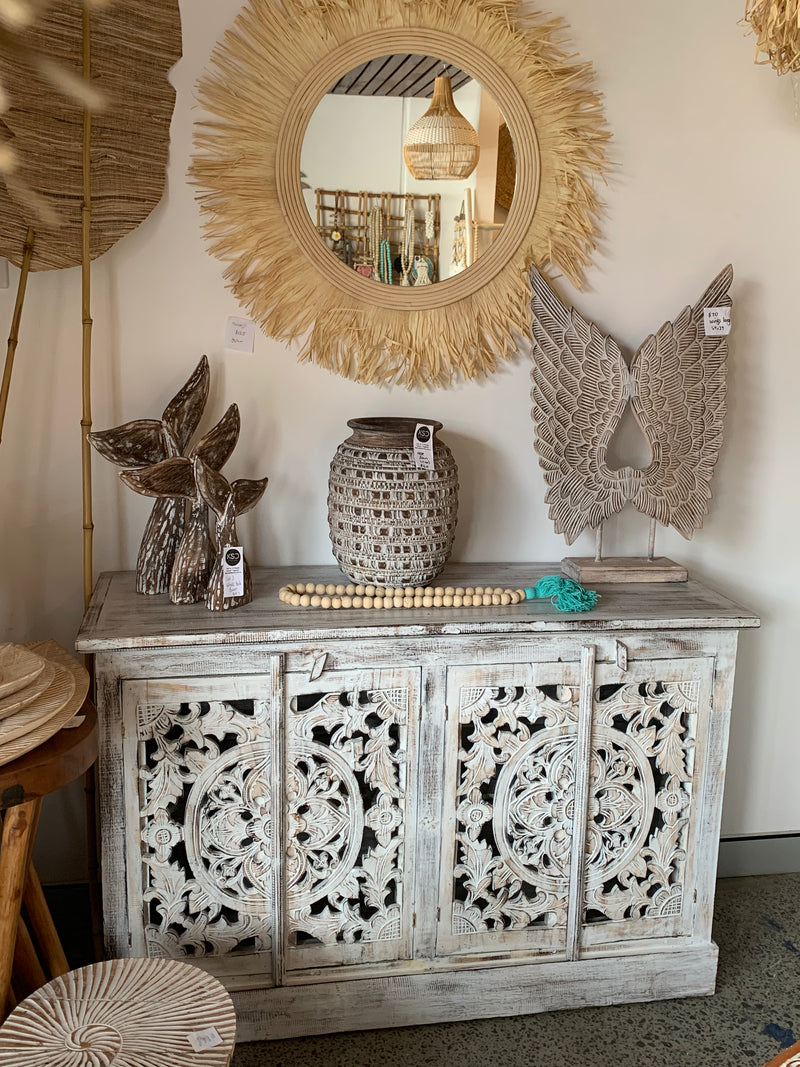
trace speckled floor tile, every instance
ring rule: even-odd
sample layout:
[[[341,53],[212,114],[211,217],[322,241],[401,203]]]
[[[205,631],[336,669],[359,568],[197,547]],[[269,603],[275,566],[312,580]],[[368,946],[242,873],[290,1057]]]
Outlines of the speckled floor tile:
[[[718,884],[714,937],[721,949],[716,995],[711,997],[545,1013],[536,1015],[361,1032],[242,1045],[237,1048],[232,1067],[416,1067],[486,1067],[497,1063],[507,1067],[760,1067],[800,1036],[800,874],[721,880]]]

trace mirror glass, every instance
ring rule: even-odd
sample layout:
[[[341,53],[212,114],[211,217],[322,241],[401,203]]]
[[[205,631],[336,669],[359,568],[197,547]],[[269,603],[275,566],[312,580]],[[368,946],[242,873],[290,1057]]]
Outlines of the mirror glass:
[[[502,229],[512,204],[516,174],[512,141],[496,102],[469,74],[439,57],[398,54],[382,56],[359,65],[340,78],[318,104],[306,129],[301,154],[301,178],[307,208],[322,241],[340,260],[377,284],[406,285],[436,284],[465,270],[490,246]],[[437,115],[423,119],[433,103]]]

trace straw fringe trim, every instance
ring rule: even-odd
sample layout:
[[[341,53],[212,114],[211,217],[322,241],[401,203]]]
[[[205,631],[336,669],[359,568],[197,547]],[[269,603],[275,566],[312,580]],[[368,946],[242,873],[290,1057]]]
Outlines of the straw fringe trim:
[[[307,0],[251,0],[213,51],[210,70],[198,83],[198,97],[210,116],[197,124],[190,177],[196,185],[211,253],[227,264],[224,275],[230,289],[266,334],[288,342],[308,335],[299,357],[362,383],[436,387],[489,374],[518,351],[514,334],[526,334],[529,314],[528,264],[550,265],[579,286],[596,244],[601,204],[594,184],[607,170],[606,148],[609,140],[591,66],[566,54],[560,42],[565,28],[563,20],[521,13],[511,0],[335,0],[329,4]],[[377,28],[424,27],[480,43],[480,48],[501,65],[522,95],[534,121],[540,149],[541,183],[536,209],[520,247],[488,285],[443,308],[410,311],[387,309],[347,296],[328,279],[323,269],[301,253],[283,215],[277,196],[276,151],[281,124],[304,78],[336,47]]]

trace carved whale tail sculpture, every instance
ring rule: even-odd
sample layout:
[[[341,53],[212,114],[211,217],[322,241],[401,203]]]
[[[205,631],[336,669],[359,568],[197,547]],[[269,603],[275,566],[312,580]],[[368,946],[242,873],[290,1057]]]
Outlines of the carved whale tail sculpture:
[[[195,479],[200,495],[216,516],[217,553],[208,583],[205,603],[210,610],[224,610],[248,603],[252,600],[252,581],[249,567],[245,558],[241,555],[241,564],[243,569],[241,593],[226,593],[225,571],[226,553],[229,548],[240,548],[236,527],[236,518],[255,507],[268,485],[268,477],[259,480],[239,479],[231,483],[219,472],[205,464],[200,456],[196,456],[193,461]]]
[[[175,456],[145,468],[120,472],[121,480],[136,492],[159,499],[188,500],[191,505],[190,514],[176,552],[169,582],[170,601],[177,604],[194,603],[204,598],[215,557],[215,550],[208,531],[208,509],[199,492],[196,482],[193,460],[198,457],[209,469],[220,470],[230,457],[238,440],[241,422],[238,406],[234,402],[217,424],[196,443],[187,456]]]
[[[598,559],[602,524],[629,502],[651,519],[650,560],[655,521],[674,527],[687,539],[702,526],[711,494],[710,484],[721,446],[725,410],[727,337],[705,331],[705,309],[731,308],[730,289],[733,273],[730,265],[723,269],[696,303],[645,339],[627,366],[617,342],[574,309],[565,307],[536,268],[531,269],[533,358],[532,393],[535,448],[549,488],[545,498],[556,530],[571,544],[587,526],[598,532]],[[628,402],[652,452],[650,463],[642,469],[609,467],[607,448]]]
[[[170,458],[182,456],[201,419],[209,391],[210,375],[207,357],[203,356],[186,383],[166,406],[160,419],[136,420],[108,430],[90,433],[87,438],[99,454],[127,471],[152,467]],[[157,497],[141,540],[136,569],[136,586],[138,593],[160,594],[168,588],[178,546],[184,532],[186,503],[175,495],[151,494]]]

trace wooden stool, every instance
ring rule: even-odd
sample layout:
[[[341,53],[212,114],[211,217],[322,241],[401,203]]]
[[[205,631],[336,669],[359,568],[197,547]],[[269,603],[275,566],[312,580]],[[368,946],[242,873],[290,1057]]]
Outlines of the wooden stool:
[[[19,991],[25,995],[51,978],[66,973],[69,968],[31,860],[32,851],[43,797],[83,775],[98,757],[97,715],[93,704],[87,700],[81,710],[84,720],[79,726],[61,730],[49,740],[17,759],[0,768],[0,810],[3,814],[0,848],[0,1012],[4,1017],[8,1009],[12,975]],[[20,916],[23,903],[27,922]]]
[[[800,1042],[798,1042],[784,1050],[766,1064],[766,1067],[800,1067]]]
[[[236,1033],[235,1009],[227,992],[217,979],[189,963],[165,959],[118,959],[79,969],[55,979],[23,1001],[0,1028],[0,1067],[203,1067],[229,1067],[233,1053]]]

